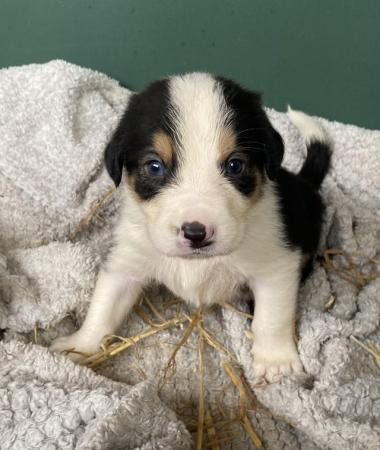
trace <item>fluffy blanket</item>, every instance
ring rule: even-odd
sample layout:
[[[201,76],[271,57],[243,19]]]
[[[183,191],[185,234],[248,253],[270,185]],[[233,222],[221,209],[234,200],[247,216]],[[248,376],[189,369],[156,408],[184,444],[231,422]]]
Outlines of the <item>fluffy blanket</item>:
[[[107,202],[100,202],[113,186],[102,166],[102,151],[129,98],[130,92],[102,74],[59,61],[0,70],[0,327],[3,331],[0,343],[0,432],[2,449],[181,449],[192,448],[197,421],[199,379],[197,330],[177,353],[175,368],[163,384],[164,369],[184,329],[173,327],[143,340],[99,367],[96,372],[74,364],[64,355],[50,354],[46,347],[56,336],[71,332],[78,326],[87,308],[100,262],[107,251],[118,209],[117,191]],[[289,378],[268,386],[251,386],[259,406],[249,409],[249,420],[266,447],[272,449],[379,449],[380,429],[380,369],[372,355],[358,344],[372,342],[380,348],[379,312],[380,278],[371,275],[378,275],[380,195],[380,131],[372,131],[319,119],[334,146],[332,169],[321,188],[327,208],[320,250],[336,247],[350,256],[351,269],[342,275],[341,268],[349,263],[342,254],[330,257],[339,271],[329,270],[317,260],[314,272],[300,291],[298,321],[299,349],[306,375],[300,378]],[[221,367],[226,355],[206,343],[203,351],[205,404],[214,421],[214,428],[205,429],[204,448],[208,445],[207,436],[215,431],[220,447],[226,449],[256,448],[238,420],[238,392]],[[249,320],[234,309],[216,307],[204,315],[204,327],[236,356],[248,382],[252,381],[249,327]],[[173,296],[160,287],[153,286],[147,290],[137,313],[132,313],[118,334],[132,336],[149,327],[141,318],[145,316],[156,322],[174,317],[181,311],[191,313],[183,303],[170,302]],[[305,155],[305,144],[285,114],[267,110],[272,122],[282,135],[286,145],[285,166],[297,171]],[[247,312],[247,304],[243,296],[234,300],[234,308]]]

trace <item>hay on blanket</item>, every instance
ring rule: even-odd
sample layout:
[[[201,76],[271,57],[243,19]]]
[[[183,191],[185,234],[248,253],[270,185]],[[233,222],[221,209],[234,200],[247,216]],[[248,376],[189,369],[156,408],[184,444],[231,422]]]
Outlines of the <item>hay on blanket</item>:
[[[101,198],[93,204],[88,213],[74,228],[73,232],[66,238],[70,241],[73,241],[83,232],[89,227],[95,217],[100,220],[105,221],[99,214],[102,207],[110,200],[116,189],[113,187]],[[48,239],[40,239],[38,240],[34,240],[24,244],[24,248],[36,248],[42,246],[48,245],[51,241]]]
[[[239,398],[240,420],[241,424],[246,432],[249,436],[254,444],[258,448],[262,448],[263,444],[260,438],[253,428],[251,423],[248,417],[247,410],[249,406],[252,409],[256,409],[256,402],[254,397],[252,393],[244,379],[238,375],[236,371],[228,362],[224,362],[223,367],[226,373],[229,377],[239,392]]]
[[[205,416],[205,410],[204,387],[204,362],[203,349],[204,343],[203,336],[200,332],[198,342],[198,355],[199,381],[199,393],[198,416],[198,422],[196,440],[196,449],[201,450],[203,442],[203,432]]]
[[[342,250],[334,248],[324,250],[324,259],[322,263],[326,270],[336,273],[338,276],[360,288],[365,286],[366,284],[375,279],[380,277],[380,272],[373,272],[369,274],[363,273],[353,261],[352,256],[362,256],[360,255],[350,255]],[[336,266],[332,259],[332,257],[337,255],[342,256],[346,262],[348,266]],[[376,259],[370,258],[367,262],[377,265],[380,263]]]
[[[223,353],[236,362],[238,362],[235,356],[235,355],[216,339],[211,333],[211,332],[205,329],[205,328],[200,321],[197,325],[197,327],[209,345],[222,353]]]
[[[363,287],[368,283],[373,280],[380,277],[380,273],[378,271],[367,274],[363,273],[353,261],[352,256],[363,256],[355,254],[351,255],[339,249],[326,249],[324,252],[324,259],[323,264],[326,270],[330,271],[335,273],[343,279],[353,284],[359,288]],[[374,357],[377,364],[380,368],[380,352],[372,342],[368,342],[367,345],[362,342],[352,335],[351,339]],[[340,267],[336,266],[332,260],[332,257],[337,255],[342,256],[348,265]],[[335,303],[336,299],[334,296],[331,296],[324,306],[325,311],[331,309]],[[376,265],[380,265],[380,261],[374,258],[370,258],[367,262]]]
[[[336,297],[332,295],[331,295],[328,301],[325,303],[324,308],[327,311],[331,309],[334,305],[336,300]]]
[[[254,333],[250,330],[244,330],[244,332],[245,336],[249,339],[254,340]]]
[[[239,391],[239,412],[231,419],[214,421],[210,411],[206,410],[204,378],[205,374],[204,359],[204,343],[216,350],[231,361],[238,363],[234,354],[216,339],[210,331],[206,329],[202,322],[203,318],[203,307],[198,308],[192,316],[184,313],[167,321],[162,314],[147,298],[142,297],[151,312],[153,318],[143,310],[140,304],[135,305],[134,312],[150,327],[134,336],[124,337],[113,335],[105,336],[102,345],[102,350],[92,355],[86,355],[80,363],[94,369],[110,358],[135,345],[141,340],[154,335],[163,330],[188,322],[186,329],[177,343],[165,367],[163,377],[159,387],[159,392],[173,373],[176,366],[175,362],[177,353],[186,343],[194,331],[198,330],[198,351],[199,385],[198,415],[195,428],[196,434],[196,448],[201,449],[204,445],[204,430],[206,430],[209,442],[207,446],[217,450],[222,442],[231,442],[236,435],[226,428],[228,425],[240,423],[246,432],[257,447],[262,446],[261,440],[253,428],[247,414],[248,409],[256,411],[256,401],[246,382],[231,365],[228,361],[224,361],[223,366],[227,374]],[[226,307],[239,315],[243,313],[231,305]],[[170,307],[179,300],[170,300]],[[160,319],[159,323],[155,323],[154,319]],[[253,317],[244,313],[244,317]],[[76,353],[75,349],[69,351]]]
[[[185,315],[185,319],[190,320],[189,324],[175,348],[168,362],[164,371],[164,375],[162,381],[159,388],[159,393],[165,384],[170,373],[174,371],[176,362],[175,361],[176,356],[181,347],[187,342],[194,329],[202,318],[203,307],[199,307],[193,316],[189,317]]]
[[[157,324],[141,332],[134,336],[126,338],[114,335],[105,337],[119,340],[119,343],[115,343],[110,340],[106,341],[101,351],[98,352],[88,357],[81,361],[81,364],[86,365],[91,368],[95,368],[109,358],[115,356],[121,352],[134,345],[141,340],[151,336],[161,331],[178,325],[187,321],[186,316],[179,316],[181,317],[176,317],[161,324]]]
[[[371,341],[369,341],[365,344],[355,337],[354,336],[350,336],[350,338],[360,346],[374,357],[375,361],[379,368],[380,368],[380,352],[376,347]]]
[[[68,240],[72,241],[80,234],[87,229],[96,216],[100,220],[99,212],[103,205],[105,205],[110,199],[114,193],[117,188],[113,187],[99,200],[94,203],[90,209],[89,213],[76,225],[72,233],[69,235]]]
[[[146,295],[144,298],[144,300],[147,304],[153,313],[156,317],[156,318],[162,322],[166,321],[165,320],[165,319],[162,315],[152,303]]]
[[[176,317],[166,321],[164,316],[148,298],[142,297],[151,314],[147,313],[145,308],[141,308],[141,303],[134,306],[134,311],[149,328],[132,337],[109,336],[105,342],[102,351],[84,359],[82,363],[94,368],[108,359],[129,348],[146,337],[152,336],[161,331],[187,322],[188,325],[177,343],[164,369],[163,377],[159,386],[159,392],[175,371],[177,353],[188,341],[194,331],[198,330],[198,359],[199,387],[198,414],[196,423],[188,429],[193,429],[196,433],[195,443],[198,450],[204,447],[204,432],[207,432],[208,442],[207,446],[214,450],[219,449],[222,442],[231,442],[235,435],[225,428],[230,425],[239,423],[257,448],[263,448],[263,442],[254,429],[248,415],[248,411],[258,411],[258,406],[255,398],[247,383],[229,361],[237,363],[235,355],[214,337],[212,333],[206,329],[203,323],[203,308],[198,308],[192,316],[182,312]],[[206,407],[205,392],[206,385],[204,379],[205,374],[204,357],[203,353],[205,343],[229,359],[223,362],[222,366],[228,377],[239,392],[239,402],[237,415],[231,419],[214,420],[208,407]],[[379,276],[377,273],[363,274],[354,263],[351,257],[339,249],[327,249],[324,253],[324,264],[326,269],[332,271],[348,281],[358,286],[363,286],[371,280]],[[365,345],[352,336],[352,339],[374,356],[376,361],[380,366],[380,352],[371,344]],[[239,310],[231,304],[225,304],[226,308],[246,318],[253,319],[252,315]],[[347,263],[347,267],[337,267],[331,258],[336,255],[341,255]],[[332,308],[336,300],[332,295],[323,308],[327,311]],[[178,303],[179,299],[170,299],[165,305],[164,311]],[[245,335],[250,339],[255,338],[251,330],[245,330]],[[294,328],[294,337],[297,342],[296,328]],[[377,264],[376,260],[370,262]]]
[[[211,413],[209,409],[207,409],[205,416],[205,424],[207,431],[208,438],[208,442],[212,450],[220,450],[220,447],[218,442],[218,438]]]
[[[243,317],[251,319],[253,319],[253,315],[245,312],[241,311],[229,303],[227,302],[223,304],[224,307],[231,310],[235,312]]]
[[[247,433],[256,447],[259,448],[263,448],[263,446],[262,442],[255,431],[254,430],[249,419],[247,415],[246,415],[241,419],[241,423],[244,429]]]

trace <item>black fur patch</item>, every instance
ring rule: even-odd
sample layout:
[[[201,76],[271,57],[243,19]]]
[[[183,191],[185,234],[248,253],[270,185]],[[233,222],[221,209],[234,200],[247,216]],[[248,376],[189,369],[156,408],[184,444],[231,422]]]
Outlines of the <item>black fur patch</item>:
[[[120,184],[123,168],[133,177],[137,194],[144,200],[151,198],[158,193],[160,189],[172,180],[175,170],[176,163],[174,158],[171,167],[167,167],[164,177],[149,177],[143,165],[151,159],[160,159],[159,155],[155,155],[152,145],[153,134],[160,129],[172,137],[172,126],[169,114],[170,110],[168,80],[164,79],[153,83],[140,93],[134,94],[130,100],[126,111],[111,139],[105,151],[105,161],[107,169],[116,186]]]
[[[300,174],[293,174],[284,169],[281,169],[276,181],[277,191],[280,201],[282,218],[285,226],[287,240],[287,244],[292,247],[297,247],[301,249],[304,254],[310,254],[310,259],[303,268],[302,273],[302,279],[305,279],[311,270],[312,266],[312,258],[318,247],[323,217],[324,207],[321,197],[318,190],[330,166],[331,151],[328,144],[320,142],[313,142],[308,145],[307,153],[307,157],[299,173]]]
[[[270,179],[275,179],[282,161],[284,150],[282,139],[278,132],[274,129],[261,105],[261,99],[258,93],[247,90],[241,87],[232,81],[218,76],[216,80],[221,84],[227,107],[233,112],[232,123],[237,136],[237,144],[239,149],[243,149],[246,153],[251,155],[250,160],[252,165],[256,164],[260,170],[264,165]],[[241,180],[240,186],[234,183],[243,194],[250,195],[252,191],[250,184],[255,179],[252,177],[246,177]]]
[[[282,216],[286,231],[288,244],[293,247],[298,247],[305,253],[314,253],[318,245],[322,220],[323,209],[323,205],[319,194],[310,183],[298,175],[291,173],[284,169],[281,169],[276,180],[277,192],[280,202]]]
[[[331,155],[331,151],[329,145],[326,143],[313,140],[308,144],[307,149],[307,157],[299,173],[300,177],[312,183],[315,188],[319,188],[325,176],[329,169],[330,165]]]

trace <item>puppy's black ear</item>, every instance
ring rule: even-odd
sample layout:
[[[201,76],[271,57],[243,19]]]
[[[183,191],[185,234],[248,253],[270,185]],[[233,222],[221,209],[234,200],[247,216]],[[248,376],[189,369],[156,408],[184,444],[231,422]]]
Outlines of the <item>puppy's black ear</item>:
[[[281,164],[284,152],[284,147],[282,139],[278,132],[272,126],[262,106],[261,96],[259,93],[245,89],[232,81],[221,77],[216,78],[221,85],[227,105],[233,111],[232,122],[235,126],[238,136],[238,143],[242,148],[246,145],[250,146],[254,142],[259,144],[259,150],[262,152],[265,163],[265,167],[268,177],[272,180],[276,177]]]
[[[113,134],[111,139],[106,148],[104,156],[105,164],[107,171],[117,187],[118,187],[121,181],[123,168],[124,159],[123,154],[123,147],[120,141],[118,130]]]
[[[283,141],[281,136],[272,126],[267,118],[269,127],[268,130],[268,143],[265,154],[265,168],[268,176],[270,180],[275,179],[280,168],[282,161],[284,153],[284,146]]]

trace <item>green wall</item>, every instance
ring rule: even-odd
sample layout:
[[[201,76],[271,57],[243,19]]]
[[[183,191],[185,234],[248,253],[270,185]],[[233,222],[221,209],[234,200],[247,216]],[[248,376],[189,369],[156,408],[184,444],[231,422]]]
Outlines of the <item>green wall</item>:
[[[147,82],[167,74],[196,70],[205,70],[231,77],[249,87],[263,91],[265,104],[283,110],[287,103],[317,115],[370,128],[380,128],[380,0],[161,0],[0,0],[0,67],[46,61],[59,58],[104,72],[134,89],[141,89]]]

